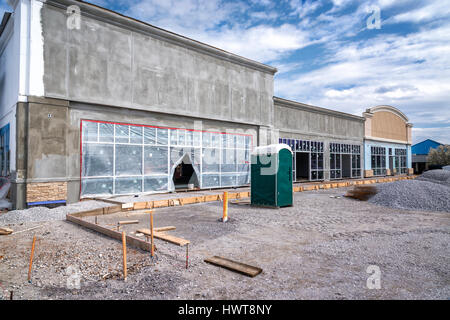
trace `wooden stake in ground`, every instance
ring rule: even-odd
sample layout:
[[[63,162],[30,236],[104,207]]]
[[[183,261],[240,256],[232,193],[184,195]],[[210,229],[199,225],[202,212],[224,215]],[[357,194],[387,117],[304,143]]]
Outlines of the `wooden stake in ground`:
[[[31,251],[30,258],[29,266],[28,277],[28,282],[32,283],[31,282],[31,277],[32,265],[34,253],[35,248],[36,236],[34,236],[33,239]]]
[[[154,239],[153,234],[154,236],[153,219],[153,211],[151,211],[150,214],[150,223],[151,239],[151,257],[154,257]]]
[[[122,232],[122,241],[123,259],[123,265],[124,281],[128,280],[127,279],[127,269],[126,252],[126,236],[125,232]]]
[[[224,192],[223,197],[223,216],[222,220],[223,222],[227,222],[228,220],[228,192]]]

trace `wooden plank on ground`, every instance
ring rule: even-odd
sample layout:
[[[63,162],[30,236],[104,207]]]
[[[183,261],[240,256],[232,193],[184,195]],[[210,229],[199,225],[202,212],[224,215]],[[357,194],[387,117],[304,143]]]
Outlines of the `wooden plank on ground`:
[[[88,222],[72,215],[66,215],[66,219],[71,222],[95,231],[120,241],[122,240],[122,233],[105,227]],[[147,242],[128,235],[127,234],[126,239],[127,245],[144,250],[150,252],[151,248],[151,244]]]
[[[121,225],[135,224],[139,224],[139,221],[137,220],[127,220],[123,221],[119,221],[118,224]]]
[[[190,243],[190,241],[181,238],[166,234],[160,231],[158,232],[154,230],[153,235],[154,237],[171,243],[176,244],[180,246],[184,246]],[[151,236],[151,231],[148,229],[140,229],[135,232],[140,233],[141,233],[148,236]]]
[[[176,244],[180,246],[184,246],[190,243],[190,241],[188,240],[177,237],[160,232],[154,232],[154,237],[171,243]]]
[[[157,232],[162,232],[167,231],[176,230],[176,227],[174,226],[165,226],[167,227],[162,227],[154,228],[154,231]]]
[[[262,272],[262,269],[257,267],[238,262],[232,260],[217,256],[213,256],[215,257],[208,258],[204,260],[205,262],[218,266],[222,267],[229,270],[233,271],[252,277],[254,277]]]

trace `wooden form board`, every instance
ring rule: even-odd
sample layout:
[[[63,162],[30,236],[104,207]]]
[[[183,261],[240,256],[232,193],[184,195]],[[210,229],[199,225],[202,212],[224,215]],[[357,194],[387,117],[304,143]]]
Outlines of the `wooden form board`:
[[[160,227],[154,228],[154,231],[157,232],[162,232],[167,231],[176,230],[176,227],[174,226],[168,226],[164,227]]]
[[[190,243],[190,241],[181,238],[166,234],[160,231],[158,233],[154,228],[153,237],[155,238],[163,240],[180,246],[184,246]],[[150,229],[140,229],[135,232],[141,233],[147,236],[151,236],[151,232]]]
[[[67,215],[66,218],[67,220],[79,225],[95,231],[120,241],[122,240],[122,233],[105,227],[88,222],[72,215]],[[147,242],[128,235],[126,237],[126,243],[131,246],[141,249],[145,251],[151,251],[151,244]]]
[[[113,206],[95,209],[87,211],[70,214],[72,216],[82,218],[80,217],[85,217],[103,215],[107,215],[119,212],[123,211],[122,210],[122,206],[120,205],[115,205],[117,206]]]
[[[121,225],[137,224],[139,224],[139,221],[137,220],[128,220],[124,221],[119,221],[118,224]]]
[[[246,264],[238,262],[232,260],[217,256],[213,256],[213,257],[205,259],[204,261],[211,264],[222,267],[229,270],[237,272],[243,274],[247,276],[254,277],[262,272],[261,268],[256,267]]]

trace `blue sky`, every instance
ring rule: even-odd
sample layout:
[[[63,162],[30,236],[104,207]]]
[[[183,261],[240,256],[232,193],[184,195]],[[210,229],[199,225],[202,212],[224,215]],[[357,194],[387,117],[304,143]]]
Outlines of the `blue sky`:
[[[312,1],[308,0],[232,0],[90,0],[90,2],[243,56],[274,66],[279,69],[275,82],[275,96],[359,115],[368,107],[383,104],[392,105],[403,111],[414,125],[412,139],[416,142],[429,138],[445,143],[450,143],[450,3],[440,0],[387,0],[369,1],[335,0]],[[367,29],[367,21],[373,13],[373,5],[380,9],[381,29]],[[0,11],[5,9],[6,5],[2,4]]]

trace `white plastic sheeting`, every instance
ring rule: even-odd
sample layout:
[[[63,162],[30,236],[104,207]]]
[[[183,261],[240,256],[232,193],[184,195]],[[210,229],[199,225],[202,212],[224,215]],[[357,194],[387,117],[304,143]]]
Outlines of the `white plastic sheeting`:
[[[120,124],[88,120],[82,120],[82,152],[81,175],[81,196],[115,195],[164,192],[173,191],[175,187],[172,179],[175,169],[181,162],[192,164],[200,188],[212,188],[241,186],[249,183],[250,167],[250,155],[252,144],[252,137],[248,135],[197,131],[183,129],[136,125]]]

